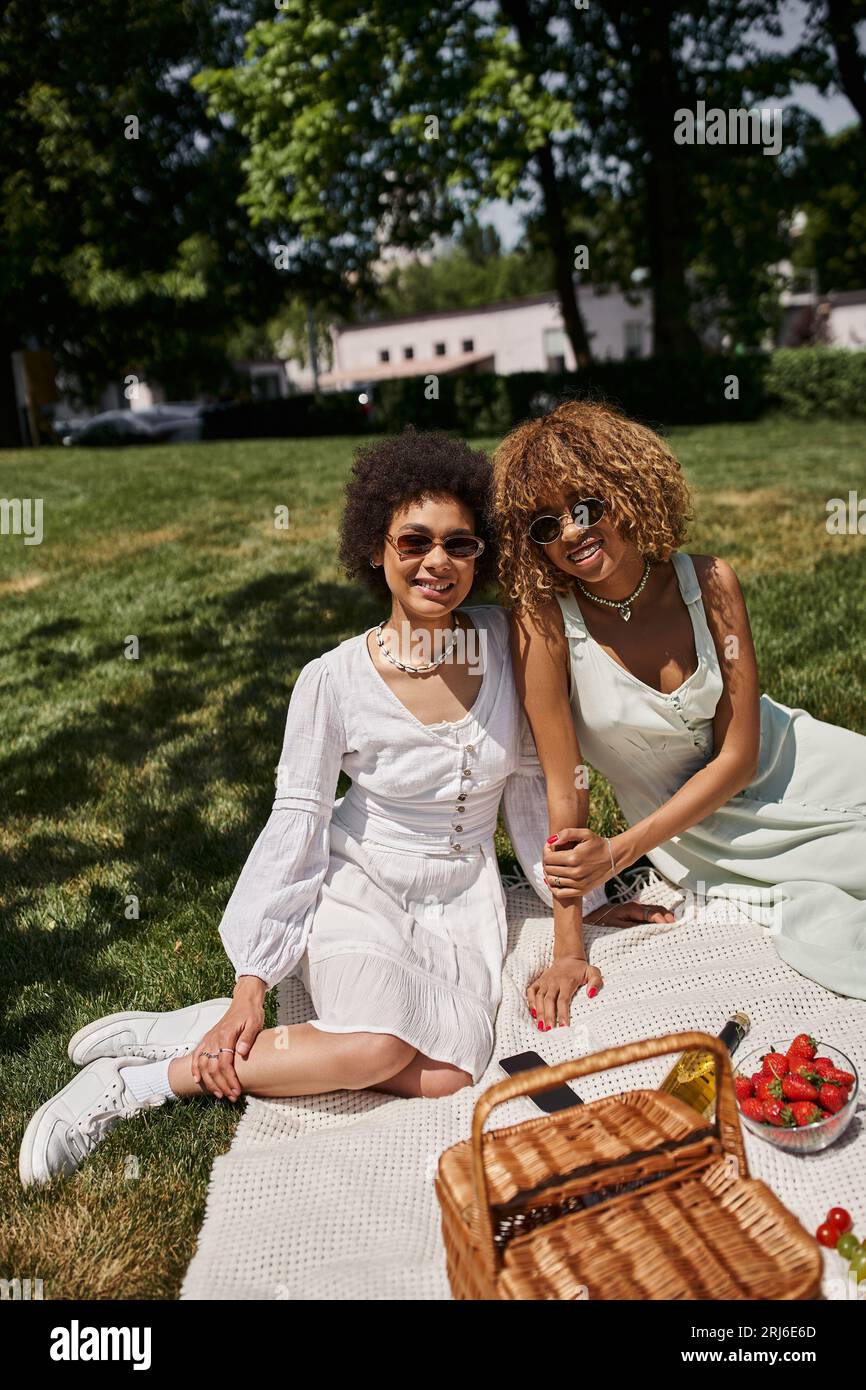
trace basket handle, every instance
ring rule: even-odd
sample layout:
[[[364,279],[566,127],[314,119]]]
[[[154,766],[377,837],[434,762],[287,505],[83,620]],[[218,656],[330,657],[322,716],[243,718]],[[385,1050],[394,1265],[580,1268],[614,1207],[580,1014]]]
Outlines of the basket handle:
[[[496,1273],[496,1254],[483,1153],[482,1136],[486,1119],[495,1107],[521,1095],[547,1091],[571,1079],[669,1053],[697,1050],[713,1053],[715,1064],[716,1103],[714,1130],[724,1152],[735,1154],[741,1175],[749,1176],[739,1121],[730,1055],[724,1043],[718,1037],[699,1031],[688,1031],[634,1042],[514,1075],[496,1083],[482,1094],[474,1108],[472,1128],[472,1168],[476,1217],[481,1240],[480,1253],[487,1282],[492,1282]]]

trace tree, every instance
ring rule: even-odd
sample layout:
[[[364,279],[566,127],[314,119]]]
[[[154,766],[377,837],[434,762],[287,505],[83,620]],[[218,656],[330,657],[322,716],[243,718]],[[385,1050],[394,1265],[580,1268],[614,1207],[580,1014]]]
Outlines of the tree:
[[[393,267],[383,278],[379,299],[381,310],[388,315],[412,314],[474,307],[497,301],[553,290],[553,273],[549,253],[530,254],[524,251],[503,254],[498,251],[499,240],[493,228],[470,224],[468,235],[460,234],[453,245],[447,246],[429,263],[417,260]]]
[[[548,252],[567,330],[578,362],[589,360],[590,348],[575,291],[576,247],[585,242],[590,250],[589,280],[629,286],[634,270],[646,266],[654,304],[655,352],[681,355],[697,348],[695,297],[712,292],[729,319],[755,338],[773,294],[765,266],[784,247],[793,159],[772,161],[756,146],[722,150],[674,142],[675,113],[705,96],[727,108],[749,107],[788,92],[793,78],[789,55],[766,51],[765,37],[778,37],[780,0],[596,0],[582,10],[568,0],[499,0],[483,7],[452,0],[426,7],[397,0],[295,0],[283,12],[251,30],[243,64],[201,76],[215,109],[234,118],[250,143],[245,201],[255,222],[273,227],[291,220],[328,266],[351,277],[360,301],[376,302],[375,266],[386,243],[417,250],[495,197],[530,202],[530,243]],[[731,272],[722,286],[702,250],[707,221],[715,230],[714,261]],[[730,233],[740,215],[749,235],[736,240],[737,256],[726,255],[723,227]]]
[[[155,0],[132,13],[122,0],[102,0],[92,7],[65,0],[47,9],[24,0],[9,0],[0,29],[0,98],[4,113],[4,138],[0,147],[0,220],[4,250],[0,279],[0,351],[5,408],[0,428],[7,442],[18,442],[10,398],[9,353],[30,340],[52,349],[62,369],[91,397],[109,378],[151,374],[182,395],[208,383],[224,362],[226,334],[243,318],[267,315],[285,286],[273,268],[269,247],[256,237],[236,202],[242,187],[243,142],[237,130],[207,117],[203,98],[190,87],[190,73],[203,62],[232,62],[241,36],[264,6],[261,0],[216,7],[203,0]]]
[[[196,82],[210,95],[212,109],[233,118],[250,143],[244,200],[254,223],[277,235],[286,222],[299,226],[305,245],[316,248],[319,264],[351,281],[360,305],[377,302],[378,288],[374,271],[387,244],[417,251],[444,236],[490,198],[517,198],[543,192],[547,239],[567,329],[579,361],[589,360],[589,346],[573,286],[573,251],[555,181],[549,177],[554,132],[569,128],[574,118],[570,103],[553,95],[545,84],[537,31],[514,37],[499,11],[492,16],[459,0],[426,8],[399,0],[298,0],[271,20],[258,23],[250,33],[243,64],[203,74]]]
[[[861,127],[866,127],[866,51],[861,51],[858,40],[858,25],[866,24],[866,0],[811,0],[808,9],[809,45],[804,54],[804,64],[808,77],[824,89],[831,86],[845,93],[858,115]],[[822,49],[828,54],[829,62],[822,63]]]
[[[858,125],[829,136],[816,136],[810,145],[808,156],[808,191],[803,200],[803,209],[806,214],[806,226],[797,243],[793,259],[798,267],[815,271],[821,292],[863,289],[866,284],[866,202],[863,191],[866,186],[866,141]]]

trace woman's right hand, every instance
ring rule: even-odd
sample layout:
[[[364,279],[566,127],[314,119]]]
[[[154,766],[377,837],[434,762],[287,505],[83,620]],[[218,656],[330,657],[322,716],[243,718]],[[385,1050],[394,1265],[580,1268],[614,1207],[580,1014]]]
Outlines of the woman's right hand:
[[[243,1058],[248,1055],[255,1039],[264,1027],[264,998],[267,988],[265,982],[253,977],[243,977],[236,987],[231,1006],[223,1017],[198,1044],[191,1055],[193,1080],[217,1098],[225,1096],[235,1102],[242,1090],[234,1067],[235,1051]],[[217,1054],[207,1058],[204,1053]]]
[[[642,903],[633,900],[622,903],[603,905],[584,917],[584,922],[593,925],[604,925],[608,927],[625,928],[640,924],[661,922],[672,923],[676,921],[674,912],[658,904]]]

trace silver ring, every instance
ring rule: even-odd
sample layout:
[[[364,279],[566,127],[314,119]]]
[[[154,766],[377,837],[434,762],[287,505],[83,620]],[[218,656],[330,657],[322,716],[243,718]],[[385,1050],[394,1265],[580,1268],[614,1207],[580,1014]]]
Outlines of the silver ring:
[[[235,1052],[235,1048],[221,1047],[218,1049],[218,1053],[225,1052],[229,1052],[233,1054]]]
[[[218,1053],[213,1053],[205,1051],[200,1055],[210,1058],[216,1058],[218,1055]]]
[[[561,887],[561,879],[557,876],[552,876],[552,883],[557,887]]]

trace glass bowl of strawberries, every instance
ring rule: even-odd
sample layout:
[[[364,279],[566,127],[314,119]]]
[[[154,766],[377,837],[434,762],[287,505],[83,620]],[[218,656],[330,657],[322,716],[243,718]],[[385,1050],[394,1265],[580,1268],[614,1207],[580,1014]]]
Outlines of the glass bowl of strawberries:
[[[748,1054],[738,1062],[734,1072],[734,1080],[741,1119],[746,1129],[785,1151],[811,1153],[825,1149],[842,1135],[855,1113],[859,1084],[858,1075],[849,1058],[837,1048],[805,1032],[786,1042],[776,1042]]]

